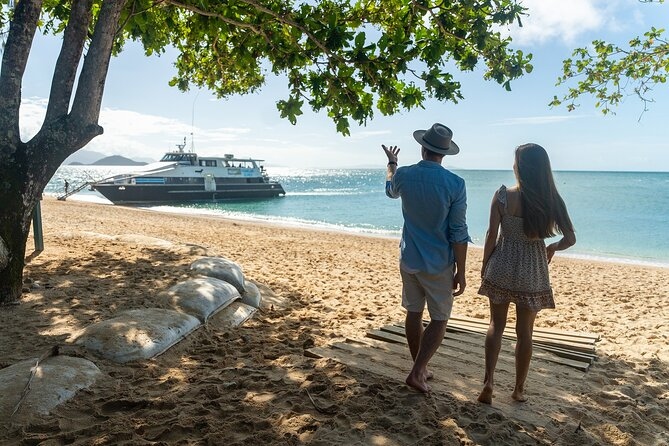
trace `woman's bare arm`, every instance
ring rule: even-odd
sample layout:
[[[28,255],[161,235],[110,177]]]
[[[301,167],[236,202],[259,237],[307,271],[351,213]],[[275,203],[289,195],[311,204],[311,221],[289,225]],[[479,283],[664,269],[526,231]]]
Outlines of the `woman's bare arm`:
[[[497,192],[496,192],[493,197],[491,205],[489,220],[489,226],[486,235],[484,249],[483,262],[481,272],[481,276],[483,276],[487,263],[496,246],[499,228],[501,221],[501,214]]]

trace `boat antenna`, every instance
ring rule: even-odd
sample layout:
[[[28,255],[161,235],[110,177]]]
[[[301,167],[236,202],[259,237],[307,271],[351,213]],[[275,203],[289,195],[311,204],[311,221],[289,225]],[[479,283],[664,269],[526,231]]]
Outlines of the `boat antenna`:
[[[201,91],[199,88],[198,91],[193,101],[192,106],[191,127],[191,147],[190,151],[193,152],[195,151],[194,146],[194,126],[195,108],[195,104]]]

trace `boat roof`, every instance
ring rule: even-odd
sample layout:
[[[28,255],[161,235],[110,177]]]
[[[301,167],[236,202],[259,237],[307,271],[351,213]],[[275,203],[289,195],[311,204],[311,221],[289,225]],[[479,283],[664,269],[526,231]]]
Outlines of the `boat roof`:
[[[200,159],[211,159],[231,161],[249,161],[264,162],[264,159],[250,158],[252,157],[244,158],[236,157],[231,154],[226,154],[222,157],[218,156],[199,156],[193,152],[169,151],[164,154],[163,157],[166,155],[190,155],[193,157]]]

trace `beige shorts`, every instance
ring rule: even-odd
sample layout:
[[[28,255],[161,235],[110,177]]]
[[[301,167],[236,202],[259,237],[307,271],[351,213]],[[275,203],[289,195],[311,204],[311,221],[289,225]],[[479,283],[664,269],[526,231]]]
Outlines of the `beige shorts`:
[[[400,271],[403,283],[402,298],[402,305],[407,311],[422,313],[426,303],[431,320],[442,321],[448,320],[451,314],[453,303],[453,264],[447,270],[442,273],[434,275],[421,272],[415,273],[410,273],[400,268]]]

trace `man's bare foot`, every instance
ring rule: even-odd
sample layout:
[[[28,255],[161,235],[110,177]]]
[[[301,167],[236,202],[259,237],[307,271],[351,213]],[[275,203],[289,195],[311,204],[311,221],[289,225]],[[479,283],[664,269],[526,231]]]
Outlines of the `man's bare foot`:
[[[486,385],[481,392],[477,400],[482,403],[487,404],[492,404],[493,390],[492,386],[488,386]]]
[[[429,393],[431,389],[427,384],[425,379],[418,379],[412,371],[407,377],[405,381],[407,385],[421,392],[425,393]]]
[[[512,398],[516,401],[520,402],[524,402],[527,401],[527,397],[525,397],[522,391],[518,390],[514,390],[512,394]]]

